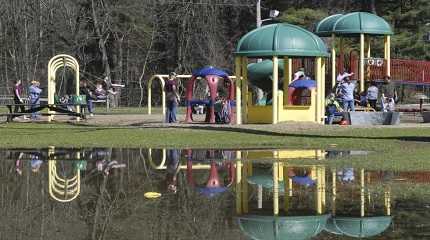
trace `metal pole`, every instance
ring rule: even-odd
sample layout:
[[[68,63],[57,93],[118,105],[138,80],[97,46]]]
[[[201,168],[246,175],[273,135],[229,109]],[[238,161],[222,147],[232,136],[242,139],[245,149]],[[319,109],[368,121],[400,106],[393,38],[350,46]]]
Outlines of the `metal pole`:
[[[262,203],[263,193],[263,189],[262,185],[258,185],[258,209],[262,209]]]
[[[256,20],[257,28],[260,28],[262,26],[261,13],[261,0],[257,0],[256,7]]]
[[[257,28],[260,28],[262,26],[261,11],[261,0],[257,0],[256,7],[256,24]],[[256,98],[255,96],[254,100],[255,99],[257,103],[262,99],[264,94],[263,90],[257,87],[255,87]],[[262,62],[262,59],[258,57],[257,62]]]

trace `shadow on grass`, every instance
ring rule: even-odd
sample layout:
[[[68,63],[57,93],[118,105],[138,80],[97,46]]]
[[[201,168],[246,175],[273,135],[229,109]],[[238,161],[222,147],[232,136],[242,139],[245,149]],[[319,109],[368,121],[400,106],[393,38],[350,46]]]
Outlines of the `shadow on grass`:
[[[264,130],[251,129],[228,127],[213,127],[205,125],[206,126],[198,126],[194,125],[190,126],[180,126],[176,125],[174,126],[162,126],[156,127],[154,126],[149,128],[161,128],[184,129],[189,129],[200,130],[215,131],[232,132],[249,134],[269,136],[282,137],[293,137],[310,138],[333,139],[353,139],[388,140],[395,140],[417,142],[430,142],[430,137],[422,136],[391,136],[387,137],[355,136],[333,135],[308,134],[290,133],[282,133]]]
[[[156,129],[176,129],[199,130],[212,131],[249,134],[265,136],[282,137],[316,138],[325,139],[356,139],[379,140],[394,140],[426,143],[430,142],[430,137],[424,136],[356,136],[332,135],[297,133],[284,133],[265,130],[241,128],[237,127],[231,127],[224,125],[223,126],[219,125],[212,126],[195,124],[190,125],[186,124],[176,124],[172,125],[166,124],[153,125],[147,122],[143,123],[134,123],[127,126],[107,126],[93,125],[78,123],[65,122],[60,126],[55,126],[50,130],[71,130],[71,127],[78,127],[75,132],[81,133],[115,129],[124,130],[133,128]],[[13,129],[19,130],[46,131],[48,128],[30,128],[28,125],[24,127],[13,126]],[[42,122],[32,123],[34,124],[41,125],[46,123]]]

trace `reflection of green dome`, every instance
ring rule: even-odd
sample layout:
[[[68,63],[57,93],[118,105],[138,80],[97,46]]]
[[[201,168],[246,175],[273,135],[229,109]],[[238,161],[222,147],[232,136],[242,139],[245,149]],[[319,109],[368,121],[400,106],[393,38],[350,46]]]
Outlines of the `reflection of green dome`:
[[[262,185],[263,188],[272,189],[273,189],[273,177],[270,175],[254,175],[248,177],[247,180],[249,184],[258,185]],[[284,192],[285,187],[284,182],[285,181],[279,181],[279,192]]]
[[[291,217],[258,216],[254,215],[247,216],[243,216],[238,218],[240,229],[249,237],[254,240],[305,240],[316,236],[323,230],[330,215],[309,216]]]
[[[253,57],[274,56],[292,56],[313,57],[318,56],[323,57],[328,56],[327,49],[323,41],[316,35],[300,27],[294,25],[283,23],[279,23],[277,24],[270,24],[254,30],[248,33],[241,38],[237,46],[235,54],[243,56]]]
[[[329,36],[333,33],[337,35],[356,35],[361,33],[375,35],[389,35],[393,34],[392,30],[389,24],[382,18],[376,15],[370,13],[364,12],[353,12],[345,15],[339,14],[333,15],[326,18],[320,21],[316,26],[315,33],[319,36]]]
[[[366,237],[372,237],[382,233],[390,226],[392,219],[390,216],[384,216],[380,217],[365,217],[361,218],[347,217],[336,217],[328,220],[325,230],[333,234],[342,235],[359,238]]]

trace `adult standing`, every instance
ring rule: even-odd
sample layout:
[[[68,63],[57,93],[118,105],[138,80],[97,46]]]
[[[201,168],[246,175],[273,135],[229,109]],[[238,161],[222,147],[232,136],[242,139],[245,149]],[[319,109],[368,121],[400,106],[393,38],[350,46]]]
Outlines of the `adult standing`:
[[[341,85],[343,84],[346,78],[349,78],[354,75],[354,73],[350,71],[346,68],[344,68],[343,72],[338,74],[337,78],[336,79],[336,84],[334,88],[335,89],[332,89],[336,96],[337,97],[342,95],[341,91],[342,91]]]
[[[168,123],[176,123],[177,121],[176,116],[178,104],[180,100],[180,97],[177,90],[177,85],[176,78],[177,74],[175,72],[171,72],[168,79],[165,84],[166,99],[167,103],[166,116],[165,122]]]
[[[344,78],[348,78],[354,75],[354,73],[349,70],[345,68],[344,68],[343,72],[338,74],[337,79],[336,77],[337,82],[341,83],[339,84],[344,83],[342,82],[346,79]]]
[[[349,77],[345,77],[344,80],[344,81],[341,85],[341,95],[343,103],[343,110],[346,111],[355,111],[354,102],[354,98],[355,84],[350,81]]]
[[[31,118],[34,120],[38,118],[38,112],[37,112],[34,110],[40,106],[40,95],[42,91],[39,87],[40,85],[41,84],[37,81],[33,80],[29,89],[29,95],[30,105],[32,110],[32,114]]]
[[[397,98],[397,91],[396,91],[394,83],[391,81],[390,76],[385,76],[384,79],[384,83],[381,89],[381,107],[383,112],[388,111],[388,106],[390,106],[390,110],[394,110],[395,106],[395,102]]]
[[[90,113],[90,117],[91,116],[95,115],[93,113],[94,108],[93,107],[93,101],[95,98],[95,97],[90,89],[89,90],[88,84],[86,80],[82,80],[80,83],[80,94],[86,96],[86,100],[88,112]]]
[[[20,80],[16,80],[15,82],[13,91],[14,95],[14,102],[15,104],[14,113],[18,113],[19,108],[21,112],[25,112],[24,102],[22,98],[23,88],[22,81]],[[23,118],[25,119],[29,119],[24,115]]]
[[[370,106],[371,107],[376,110],[376,106],[378,97],[378,94],[379,90],[374,81],[371,81],[370,86],[367,90],[367,99]]]

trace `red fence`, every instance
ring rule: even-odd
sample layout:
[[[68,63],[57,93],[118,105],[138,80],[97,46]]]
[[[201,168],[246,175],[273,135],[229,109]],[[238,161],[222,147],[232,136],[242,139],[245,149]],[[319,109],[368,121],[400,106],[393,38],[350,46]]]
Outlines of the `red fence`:
[[[391,78],[396,81],[401,81],[404,83],[408,83],[420,85],[421,84],[430,84],[430,61],[411,60],[399,59],[391,59]],[[383,66],[370,66],[370,80],[381,80],[386,74],[386,64],[385,60]]]
[[[405,83],[418,84],[416,85],[425,84],[430,84],[430,61],[395,59],[391,59],[391,78],[396,81],[401,81]],[[375,65],[367,65],[367,60],[365,68],[366,72],[370,69],[370,76],[365,73],[365,79],[376,80],[382,80],[386,74],[386,63],[384,60],[382,65],[378,66],[375,59]],[[293,72],[298,70],[300,67],[304,67],[310,75],[313,73],[314,64],[314,60],[310,58],[305,59],[293,59]],[[358,56],[353,55],[348,58],[344,58],[343,60],[347,66],[351,66],[351,69],[355,74],[356,79],[359,75],[359,65]],[[331,76],[331,68],[330,59],[327,59],[327,76]],[[343,63],[340,62],[338,56],[337,63],[337,70],[341,71]],[[327,81],[331,79],[330,77],[326,77]]]
[[[430,61],[407,60],[399,59],[393,59],[391,63],[391,73],[392,79],[397,80],[419,84],[423,84],[425,83],[430,84]]]

